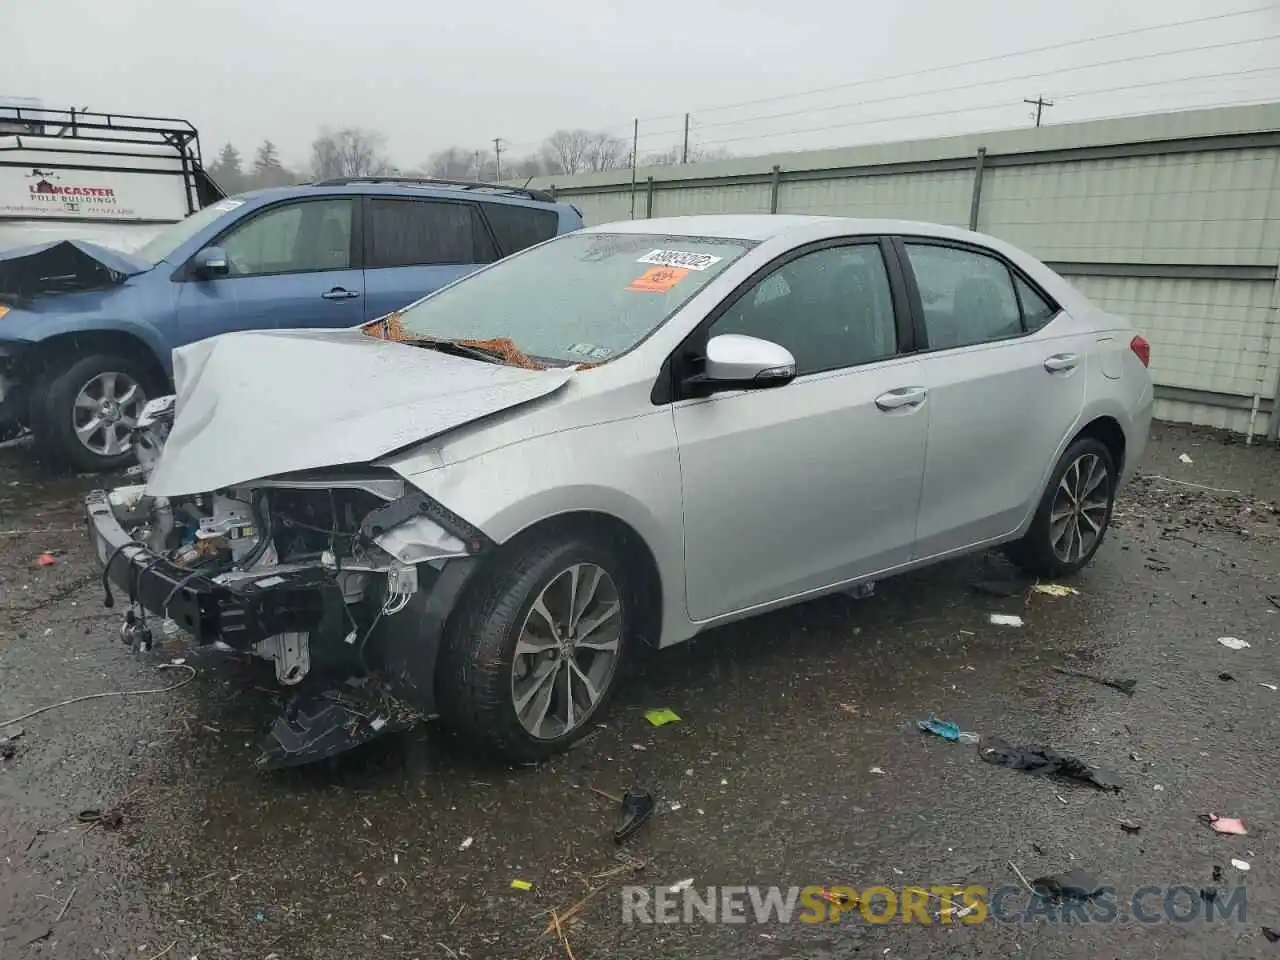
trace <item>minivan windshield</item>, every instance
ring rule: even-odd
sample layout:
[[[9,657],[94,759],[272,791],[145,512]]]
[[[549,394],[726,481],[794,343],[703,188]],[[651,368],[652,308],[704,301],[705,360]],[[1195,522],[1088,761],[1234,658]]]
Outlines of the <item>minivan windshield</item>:
[[[133,253],[154,265],[167,259],[174,251],[207,226],[243,204],[244,200],[228,198],[207,206],[166,228]]]
[[[527,356],[555,364],[600,363],[627,351],[652,332],[703,287],[756,245],[755,241],[715,238],[681,237],[656,234],[574,232],[515,255],[407,307],[399,317],[402,336],[446,340],[509,340]]]

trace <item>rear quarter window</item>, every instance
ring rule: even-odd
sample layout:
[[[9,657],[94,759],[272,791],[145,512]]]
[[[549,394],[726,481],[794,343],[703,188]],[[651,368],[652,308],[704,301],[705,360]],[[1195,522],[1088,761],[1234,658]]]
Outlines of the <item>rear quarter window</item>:
[[[558,231],[559,217],[557,212],[506,204],[485,203],[484,211],[503,255],[508,255],[556,236]]]

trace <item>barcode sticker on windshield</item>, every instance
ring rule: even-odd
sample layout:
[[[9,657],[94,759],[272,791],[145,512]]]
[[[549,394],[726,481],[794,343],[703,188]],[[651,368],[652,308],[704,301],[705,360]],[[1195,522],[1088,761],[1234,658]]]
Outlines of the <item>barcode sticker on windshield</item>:
[[[681,268],[698,271],[702,271],[723,259],[722,257],[706,254],[669,250],[655,249],[639,259],[638,263]]]

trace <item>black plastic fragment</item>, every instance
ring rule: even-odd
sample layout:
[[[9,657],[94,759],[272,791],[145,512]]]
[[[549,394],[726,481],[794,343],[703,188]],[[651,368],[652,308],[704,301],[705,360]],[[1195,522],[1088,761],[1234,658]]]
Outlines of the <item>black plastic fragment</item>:
[[[1033,880],[1031,885],[1035,891],[1043,897],[1054,900],[1071,900],[1088,901],[1102,891],[1102,885],[1094,876],[1082,870],[1077,869],[1060,874],[1050,875]]]
[[[1089,785],[1102,790],[1118,792],[1122,787],[1121,781],[1113,774],[1093,767],[1078,758],[1059,753],[1048,747],[1038,745],[1028,746],[1015,746],[994,738],[982,742],[979,748],[979,756],[984,760],[995,765]]]
[[[623,796],[619,811],[619,819],[613,835],[615,843],[621,844],[631,837],[652,814],[655,808],[654,798],[648,791],[628,789]]]
[[[373,683],[358,681],[350,681],[341,687],[297,696],[274,723],[264,742],[256,764],[260,769],[269,770],[300,766],[326,759],[360,746],[384,735],[409,729],[420,719],[419,715]]]

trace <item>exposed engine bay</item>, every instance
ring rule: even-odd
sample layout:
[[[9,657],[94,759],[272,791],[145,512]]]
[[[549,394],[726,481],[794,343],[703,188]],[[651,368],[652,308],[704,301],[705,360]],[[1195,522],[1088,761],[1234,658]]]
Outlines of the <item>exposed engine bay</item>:
[[[272,661],[278,683],[303,693],[277,723],[259,765],[282,766],[317,760],[391,730],[403,729],[433,708],[430,673],[435,650],[416,650],[415,626],[430,615],[430,596],[449,564],[464,561],[485,546],[484,537],[394,474],[369,468],[335,468],[319,472],[264,479],[226,489],[170,498],[148,495],[145,482],[94,493],[86,500],[91,531],[101,562],[108,606],[113,605],[112,583],[129,594],[120,637],[138,650],[151,649],[154,617],[165,635],[189,634],[197,644],[217,644]],[[173,397],[149,402],[135,433],[140,464],[130,472],[144,481],[160,458],[173,416]],[[395,618],[416,601],[415,612],[397,628]],[[446,582],[462,582],[455,572]]]

